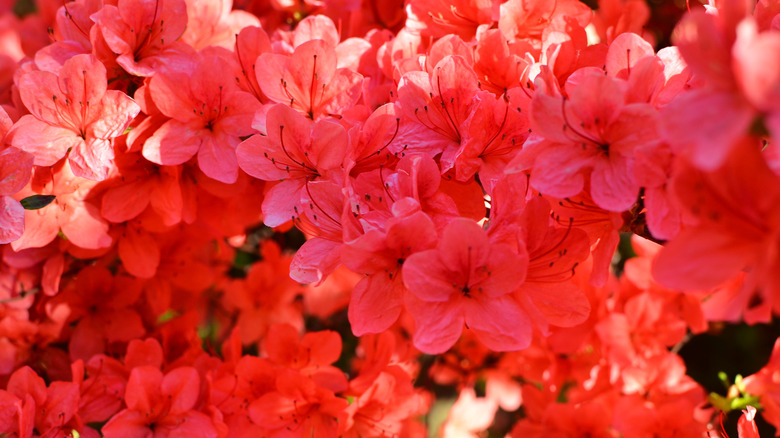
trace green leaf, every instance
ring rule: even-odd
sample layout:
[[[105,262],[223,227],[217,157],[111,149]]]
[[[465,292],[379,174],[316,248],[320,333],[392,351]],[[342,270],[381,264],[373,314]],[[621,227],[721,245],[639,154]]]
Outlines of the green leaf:
[[[163,324],[175,318],[175,317],[180,316],[178,312],[172,309],[168,309],[167,311],[160,315],[157,319],[157,324]]]
[[[44,207],[50,204],[55,200],[56,196],[52,195],[35,195],[24,198],[20,202],[25,210],[36,210]]]

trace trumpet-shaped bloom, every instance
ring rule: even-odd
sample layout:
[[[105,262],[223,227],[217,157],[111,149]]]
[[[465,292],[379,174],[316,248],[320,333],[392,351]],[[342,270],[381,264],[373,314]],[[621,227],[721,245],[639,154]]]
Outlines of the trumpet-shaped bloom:
[[[239,90],[231,73],[233,66],[219,56],[205,54],[200,59],[193,73],[172,72],[157,74],[151,79],[150,90],[160,111],[171,119],[164,123],[143,145],[143,154],[148,160],[161,165],[176,165],[184,163],[197,154],[198,165],[205,175],[223,183],[234,183],[238,177],[238,165],[235,154],[235,148],[240,142],[240,137],[253,133],[250,125],[254,114],[259,107],[259,102],[249,93]]]
[[[32,168],[33,156],[12,146],[0,151],[0,244],[9,243],[21,237],[24,230],[24,210],[21,204],[10,196],[22,190],[29,180]],[[4,113],[0,112],[0,116]]]
[[[777,175],[768,166],[755,141],[747,141],[732,152],[727,163],[714,172],[706,173],[689,166],[681,166],[672,184],[683,206],[696,221],[694,225],[683,228],[680,233],[664,246],[653,266],[653,275],[659,283],[670,288],[685,290],[700,290],[713,288],[725,282],[744,270],[748,273],[748,281],[743,288],[748,292],[756,292],[752,313],[760,309],[758,320],[769,321],[771,311],[777,312],[780,306],[777,300],[780,284],[777,273],[780,262],[777,249],[780,238],[780,188]]]
[[[268,136],[255,135],[239,145],[237,151],[238,161],[242,169],[252,176],[267,181],[281,181],[269,190],[263,203],[264,222],[270,226],[278,226],[300,215],[299,206],[303,192],[307,189],[308,182],[328,175],[342,166],[348,141],[347,133],[341,125],[328,120],[322,120],[313,124],[296,111],[284,105],[276,105],[268,111],[266,123]]]
[[[417,210],[403,215],[399,214],[388,220],[386,230],[371,230],[353,241],[347,243],[342,249],[342,261],[348,267],[367,276],[358,283],[352,292],[349,310],[349,317],[353,332],[359,336],[368,333],[379,333],[389,328],[398,318],[403,308],[403,296],[406,290],[403,284],[401,273],[403,265],[408,257],[415,252],[432,248],[435,244],[435,228],[431,219],[423,212]]]
[[[354,105],[361,93],[362,75],[345,68],[337,68],[337,59],[335,49],[325,41],[317,39],[306,42],[297,47],[292,55],[262,53],[255,64],[256,78],[263,92],[271,101],[287,105],[314,120],[327,116],[337,116]]]
[[[211,418],[195,409],[200,389],[200,377],[193,367],[183,367],[177,368],[164,375],[160,370],[150,366],[138,366],[132,370],[126,387],[125,398],[126,408],[114,416],[102,427],[102,433],[108,438],[134,436],[169,436],[177,434],[216,438],[218,434]]]
[[[531,124],[534,134],[526,143],[523,150],[509,166],[510,171],[530,169],[531,185],[542,193],[560,198],[575,196],[584,189],[586,175],[590,175],[590,192],[598,207],[617,212],[627,210],[636,200],[640,188],[634,176],[634,149],[639,146],[656,143],[658,139],[656,124],[657,114],[650,104],[626,104],[626,86],[624,82],[593,71],[581,70],[576,79],[570,79],[566,87],[570,97],[558,98],[540,93],[535,95],[531,105]]]
[[[123,92],[115,90],[107,90],[106,68],[92,55],[77,55],[66,61],[58,75],[47,71],[32,71],[21,76],[18,84],[22,100],[31,113],[22,117],[14,126],[10,135],[13,146],[33,154],[35,166],[52,166],[70,151],[69,159],[74,175],[99,181],[105,179],[113,165],[113,138],[121,136],[140,110],[139,106]]]
[[[60,230],[68,240],[80,248],[89,249],[108,248],[112,242],[108,224],[101,216],[99,210],[89,199],[89,193],[97,183],[74,176],[68,162],[60,162],[55,168],[37,171],[33,179],[34,186],[40,187],[38,193],[27,187],[17,195],[23,197],[39,194],[52,195],[56,197],[52,204],[44,208],[25,212],[25,229],[27,230],[20,239],[13,242],[12,247],[16,250],[42,247],[55,240]]]
[[[530,342],[531,328],[526,314],[510,294],[522,284],[525,278],[528,261],[527,253],[518,254],[505,244],[490,244],[487,237],[477,224],[468,219],[455,219],[445,228],[438,245],[435,249],[414,253],[404,262],[403,273],[404,283],[411,293],[406,295],[406,306],[415,321],[414,343],[420,350],[432,354],[442,353],[455,344],[465,326],[476,334],[477,338],[490,348],[501,351],[518,350],[527,347]]]
[[[190,48],[181,43],[174,44],[184,31],[187,24],[186,4],[184,0],[120,0],[116,6],[106,5],[91,18],[100,26],[101,32],[109,48],[118,55],[116,62],[129,73],[140,76],[151,76],[167,63],[171,62],[179,55],[192,55],[184,51]]]

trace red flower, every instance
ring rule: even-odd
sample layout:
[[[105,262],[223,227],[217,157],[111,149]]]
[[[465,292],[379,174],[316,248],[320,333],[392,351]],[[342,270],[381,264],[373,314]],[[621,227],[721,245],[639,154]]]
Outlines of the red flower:
[[[122,0],[115,5],[104,5],[101,10],[90,17],[99,27],[108,47],[118,55],[116,62],[129,73],[140,76],[151,76],[155,73],[164,69],[167,64],[186,60],[194,54],[189,46],[176,42],[187,26],[186,4],[184,0]],[[179,56],[182,60],[175,60]]]
[[[128,342],[142,336],[146,333],[139,313],[131,307],[141,294],[141,282],[129,276],[112,276],[107,269],[94,266],[82,269],[74,281],[70,283],[54,301],[53,306],[60,305],[70,308],[70,320],[75,326],[69,340],[70,358],[87,360],[94,355],[107,352],[110,345],[117,342]],[[105,299],[108,295],[112,299]]]
[[[95,180],[104,180],[113,164],[114,153],[112,139],[121,135],[140,110],[139,106],[123,92],[115,90],[107,90],[106,68],[93,55],[77,55],[66,61],[58,75],[45,71],[32,71],[21,76],[18,83],[22,100],[32,114],[24,116],[14,125],[11,135],[11,141],[14,146],[31,153],[35,156],[34,165],[52,166],[70,151],[69,160],[75,175]]]
[[[525,278],[528,261],[526,253],[517,254],[504,244],[490,244],[487,237],[475,222],[465,219],[455,219],[445,228],[436,249],[418,252],[410,256],[403,265],[403,280],[410,293],[406,295],[406,306],[415,321],[414,345],[428,354],[437,354],[447,350],[458,340],[465,324],[468,329],[473,330],[478,338],[490,348],[501,351],[518,350],[527,347],[530,342],[531,327],[526,314],[510,294],[521,285]]]
[[[18,240],[12,243],[14,250],[43,247],[55,239],[60,230],[72,244],[85,249],[99,249],[108,248],[112,243],[112,239],[108,232],[109,224],[100,216],[99,209],[88,199],[91,190],[97,183],[75,176],[68,161],[62,161],[52,168],[37,168],[30,186],[19,193],[17,197],[24,197],[37,194],[52,195],[56,197],[52,204],[44,208],[25,212],[25,227],[28,231]]]
[[[635,203],[640,188],[634,177],[634,148],[658,142],[655,121],[658,116],[650,104],[626,104],[626,84],[594,70],[580,70],[567,81],[568,97],[559,98],[536,92],[531,105],[531,127],[535,134],[525,143],[523,150],[509,166],[509,171],[530,169],[532,187],[543,193],[560,198],[575,196],[584,189],[586,175],[590,175],[590,193],[598,207],[617,212],[625,211]]]
[[[747,406],[746,410],[743,410],[743,414],[740,418],[738,422],[738,430],[739,438],[759,438],[759,435],[756,423],[755,422],[756,413],[756,408],[752,406]]]
[[[276,390],[265,394],[250,404],[249,409],[249,414],[252,421],[268,430],[271,437],[304,436],[318,438],[338,437],[343,430],[347,416],[345,410],[348,405],[347,400],[335,396],[332,391],[318,386],[313,380],[292,370],[285,370],[276,377]]]
[[[190,367],[180,367],[164,375],[159,369],[149,366],[140,366],[132,369],[127,385],[125,395],[126,408],[115,415],[102,427],[102,432],[106,438],[118,437],[125,438],[146,436],[164,437],[174,433],[183,435],[216,438],[218,434],[211,418],[195,409],[200,389],[200,378],[196,370]]]
[[[324,40],[316,39],[300,44],[290,56],[268,53],[262,53],[255,64],[257,81],[263,92],[271,101],[287,105],[314,121],[329,116],[338,116],[355,104],[360,96],[362,79],[362,75],[345,68],[337,68],[337,59],[335,49]]]
[[[78,410],[79,400],[79,387],[77,383],[57,381],[53,382],[47,387],[43,380],[30,368],[26,366],[19,369],[12,374],[8,382],[7,391],[24,401],[20,403],[16,402],[18,409],[17,413],[19,422],[18,431],[21,436],[31,436],[23,434],[32,432],[33,423],[37,432],[43,437],[64,436],[75,428],[72,422]]]
[[[241,168],[252,176],[267,181],[280,181],[266,193],[262,206],[265,224],[273,227],[278,226],[300,215],[302,196],[308,188],[308,183],[319,178],[325,178],[340,173],[348,141],[347,133],[342,126],[329,120],[322,120],[312,123],[297,112],[284,105],[275,105],[268,112],[266,122],[267,136],[255,135],[241,143],[236,151]]]
[[[399,208],[393,210],[398,215],[387,221],[385,230],[373,229],[356,239],[347,243],[342,249],[342,260],[345,265],[356,272],[368,275],[357,284],[352,292],[349,310],[349,318],[353,332],[357,337],[368,333],[380,333],[388,329],[398,318],[403,308],[403,297],[406,290],[403,283],[401,274],[403,265],[408,257],[415,252],[432,248],[435,244],[436,232],[434,225],[430,218],[420,210],[404,211]]]
[[[33,156],[14,147],[9,147],[0,151],[0,244],[10,243],[20,238],[24,230],[24,219],[25,213],[21,203],[10,196],[22,190],[30,178],[33,162]],[[5,114],[0,107],[0,118]],[[3,136],[2,130],[0,130],[0,143]]]
[[[221,57],[214,55],[202,55],[193,72],[165,72],[157,74],[152,78],[149,86],[156,105],[164,115],[171,118],[160,127],[144,143],[143,154],[148,160],[161,165],[176,165],[184,163],[197,154],[199,167],[207,176],[221,182],[232,183],[238,179],[238,166],[234,150],[240,142],[240,137],[253,133],[250,125],[259,104],[252,94],[239,90],[231,73],[235,67]]]

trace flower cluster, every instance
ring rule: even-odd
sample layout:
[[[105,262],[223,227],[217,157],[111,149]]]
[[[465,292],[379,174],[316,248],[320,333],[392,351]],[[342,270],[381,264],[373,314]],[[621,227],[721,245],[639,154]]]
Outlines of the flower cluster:
[[[608,437],[715,436],[716,409],[746,409],[737,429],[743,438],[756,437],[757,406],[768,423],[780,428],[780,351],[761,372],[739,381],[729,399],[718,405],[687,373],[678,351],[689,336],[707,331],[710,322],[769,322],[780,307],[780,1],[721,0],[687,12],[675,28],[671,46],[657,50],[646,26],[651,12],[643,0],[599,0],[596,10],[577,0],[243,0],[21,0],[0,2],[0,389],[0,436],[424,437],[433,426],[445,436],[481,436],[487,429],[513,437],[590,436]],[[433,387],[447,388],[458,397],[441,425],[428,422],[443,393]],[[617,271],[612,261],[622,236],[630,236],[635,254]]]

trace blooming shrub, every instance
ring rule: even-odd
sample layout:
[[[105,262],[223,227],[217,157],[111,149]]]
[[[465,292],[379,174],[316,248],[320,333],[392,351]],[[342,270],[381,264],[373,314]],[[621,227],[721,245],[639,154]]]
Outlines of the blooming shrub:
[[[780,1],[723,0],[689,6],[664,48],[645,1],[457,0],[243,0],[21,0],[0,2],[0,437],[420,437],[431,436],[590,437],[722,436],[719,414],[744,411],[735,427],[741,437],[758,437],[757,418],[780,429],[780,342],[763,370],[733,382],[725,396],[710,394],[688,374],[679,349],[692,337],[722,322],[767,323],[780,310]],[[634,249],[616,251],[622,237]]]

